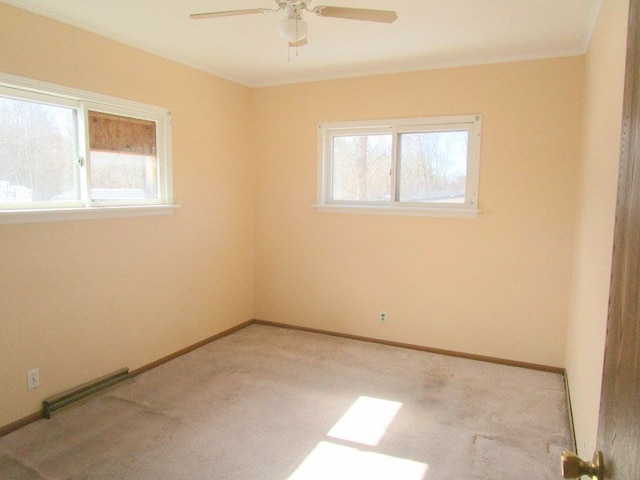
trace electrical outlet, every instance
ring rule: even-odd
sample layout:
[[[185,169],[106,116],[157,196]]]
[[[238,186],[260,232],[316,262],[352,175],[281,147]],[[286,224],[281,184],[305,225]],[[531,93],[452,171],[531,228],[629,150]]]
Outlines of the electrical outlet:
[[[40,369],[37,368],[30,370],[27,373],[27,388],[30,390],[35,388],[39,386],[39,370]]]
[[[388,320],[388,316],[387,312],[383,311],[379,312],[379,322],[384,325],[385,324],[386,324]]]

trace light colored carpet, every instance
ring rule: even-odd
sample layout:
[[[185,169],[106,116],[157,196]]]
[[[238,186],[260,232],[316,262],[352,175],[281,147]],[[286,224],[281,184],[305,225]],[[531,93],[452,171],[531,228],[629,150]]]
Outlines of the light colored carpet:
[[[253,325],[139,376],[134,381],[47,420],[38,421],[0,439],[0,479],[128,479],[305,480],[328,479],[450,480],[559,479],[559,454],[571,445],[563,379],[560,375],[445,356],[281,328]]]

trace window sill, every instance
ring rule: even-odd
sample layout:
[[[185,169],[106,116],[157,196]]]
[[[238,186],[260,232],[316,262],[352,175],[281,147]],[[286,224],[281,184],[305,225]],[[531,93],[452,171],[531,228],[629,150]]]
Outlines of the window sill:
[[[48,209],[26,210],[6,210],[0,211],[0,224],[19,223],[27,223],[57,221],[66,221],[108,218],[142,216],[167,215],[172,214],[179,205],[143,205],[141,206],[123,206],[80,208]]]
[[[388,206],[376,206],[364,205],[360,206],[348,205],[336,205],[322,204],[313,206],[318,212],[325,213],[367,214],[386,215],[415,216],[462,218],[477,218],[480,211],[476,208],[465,208],[435,207],[430,208],[426,207]]]

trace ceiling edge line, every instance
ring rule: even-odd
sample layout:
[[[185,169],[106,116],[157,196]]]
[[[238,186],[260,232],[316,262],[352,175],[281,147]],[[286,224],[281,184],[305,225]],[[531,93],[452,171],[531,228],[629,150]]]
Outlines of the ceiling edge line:
[[[604,0],[596,0],[593,5],[590,14],[587,26],[586,27],[582,43],[582,51],[586,54],[591,43],[592,38],[602,6]]]
[[[264,88],[325,81],[340,80],[344,80],[376,76],[400,74],[425,72],[433,70],[439,70],[453,68],[478,67],[510,63],[514,63],[570,57],[577,57],[586,54],[579,48],[573,48],[543,55],[526,55],[497,57],[478,60],[472,63],[464,62],[444,62],[420,65],[404,69],[392,69],[394,68],[365,71],[346,76],[332,75],[312,76],[296,79],[289,78],[281,81],[251,82],[246,85],[250,88]]]

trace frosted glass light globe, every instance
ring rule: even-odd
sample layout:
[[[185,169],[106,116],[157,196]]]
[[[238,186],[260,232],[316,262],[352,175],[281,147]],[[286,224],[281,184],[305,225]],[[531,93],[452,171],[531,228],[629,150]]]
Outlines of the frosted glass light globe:
[[[307,23],[303,20],[295,18],[285,18],[279,23],[278,30],[281,37],[289,42],[294,43],[302,39],[306,36],[307,32]]]

